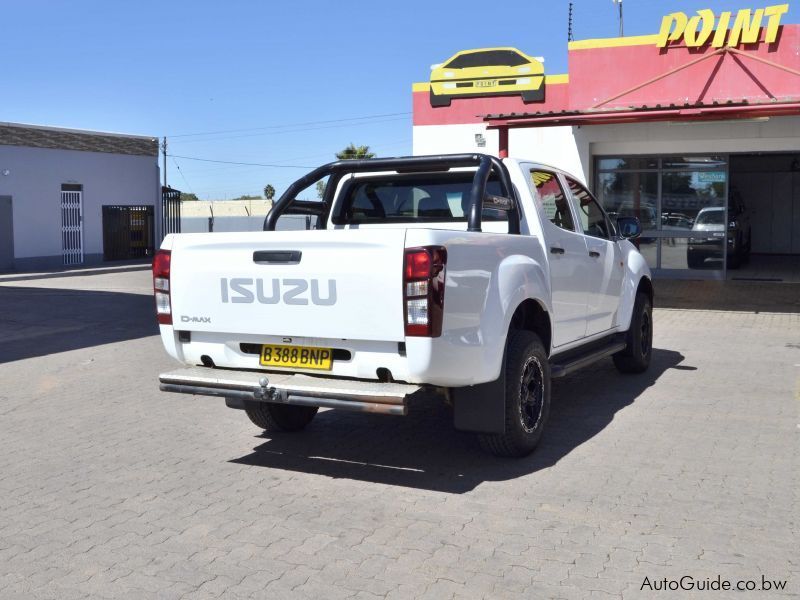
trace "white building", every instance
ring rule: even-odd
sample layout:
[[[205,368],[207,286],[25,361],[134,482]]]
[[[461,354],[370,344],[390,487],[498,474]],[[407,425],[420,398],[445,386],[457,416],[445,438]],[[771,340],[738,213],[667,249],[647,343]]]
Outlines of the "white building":
[[[160,238],[161,202],[158,163],[158,142],[157,138],[7,123],[0,123],[0,270],[30,270],[68,265],[95,264],[107,260],[143,258],[151,255]]]

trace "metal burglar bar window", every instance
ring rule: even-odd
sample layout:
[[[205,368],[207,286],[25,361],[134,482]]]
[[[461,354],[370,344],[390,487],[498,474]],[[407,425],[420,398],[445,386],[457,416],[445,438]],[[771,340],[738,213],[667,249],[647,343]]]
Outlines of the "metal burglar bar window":
[[[108,261],[137,259],[151,257],[154,253],[154,207],[150,205],[132,206],[105,205],[102,207],[104,260]]]
[[[83,249],[83,228],[82,205],[82,195],[81,186],[77,185],[66,184],[62,186],[61,195],[62,241],[63,265],[73,265],[82,264],[84,260]]]

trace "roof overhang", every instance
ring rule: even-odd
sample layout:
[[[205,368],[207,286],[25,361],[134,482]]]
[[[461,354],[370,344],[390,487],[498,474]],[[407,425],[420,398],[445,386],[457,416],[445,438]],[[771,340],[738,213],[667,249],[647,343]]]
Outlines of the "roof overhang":
[[[568,112],[532,114],[494,114],[484,115],[483,119],[490,129],[501,128],[520,128],[562,126],[593,125],[664,121],[705,121],[800,115],[800,97],[778,102],[760,103],[727,103],[723,105],[693,105],[662,107],[648,107],[602,110],[591,110]]]

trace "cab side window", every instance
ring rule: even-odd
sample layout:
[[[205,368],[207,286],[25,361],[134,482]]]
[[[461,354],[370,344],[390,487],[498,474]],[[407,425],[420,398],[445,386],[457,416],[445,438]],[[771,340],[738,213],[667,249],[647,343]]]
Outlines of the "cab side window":
[[[543,211],[547,218],[555,225],[565,230],[574,231],[574,223],[567,199],[556,175],[550,172],[538,170],[532,170],[530,174],[532,182],[538,193],[539,200]]]
[[[595,199],[585,187],[571,178],[566,177],[567,182],[576,204],[582,232],[586,235],[598,238],[609,239],[612,237],[608,221],[604,213]]]

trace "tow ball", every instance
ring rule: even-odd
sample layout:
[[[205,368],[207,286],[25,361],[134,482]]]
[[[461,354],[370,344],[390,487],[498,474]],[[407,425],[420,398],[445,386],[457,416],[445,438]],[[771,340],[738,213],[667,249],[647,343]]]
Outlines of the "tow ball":
[[[261,401],[286,403],[288,399],[288,394],[269,386],[269,379],[265,376],[261,376],[258,381],[260,389],[256,390],[254,396]]]

